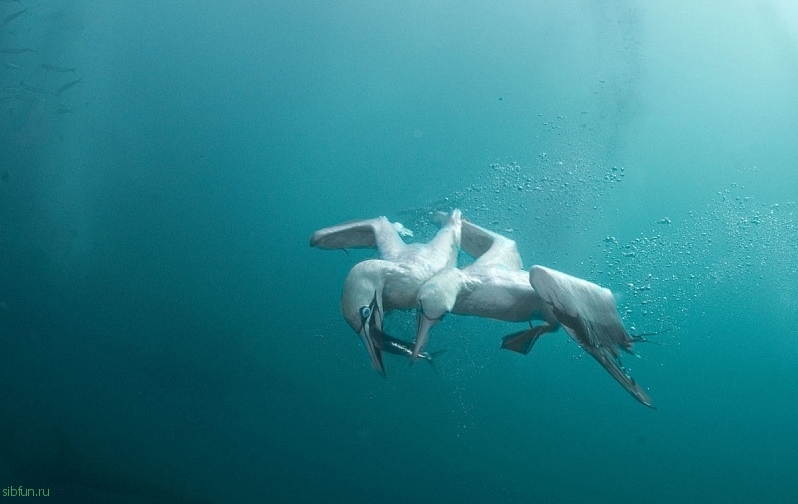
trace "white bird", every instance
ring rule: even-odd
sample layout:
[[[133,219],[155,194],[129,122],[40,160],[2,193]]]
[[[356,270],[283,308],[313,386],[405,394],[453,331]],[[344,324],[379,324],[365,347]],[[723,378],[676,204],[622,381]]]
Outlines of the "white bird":
[[[384,377],[385,371],[382,359],[382,352],[387,346],[383,331],[384,316],[392,310],[407,310],[416,307],[417,291],[429,278],[442,269],[455,266],[461,237],[461,211],[454,210],[441,229],[429,243],[406,244],[399,235],[409,233],[401,224],[389,222],[385,217],[350,222],[316,231],[310,238],[310,246],[326,249],[377,248],[380,258],[362,261],[351,269],[345,281],[341,299],[342,313],[349,325],[360,336],[370,355],[372,367]]]
[[[463,219],[461,248],[476,259],[473,263],[460,269],[453,267],[443,269],[423,284],[417,294],[417,335],[412,357],[420,354],[427,342],[430,330],[448,313],[477,316],[513,322],[543,320],[544,324],[504,337],[502,347],[526,355],[541,335],[555,331],[561,326],[576,343],[599,362],[627,391],[643,404],[651,406],[650,396],[621,368],[619,348],[630,353],[634,342],[643,339],[631,336],[624,327],[618,313],[614,297],[610,291],[595,284],[542,266],[533,265],[529,272],[523,270],[522,262],[514,241]]]

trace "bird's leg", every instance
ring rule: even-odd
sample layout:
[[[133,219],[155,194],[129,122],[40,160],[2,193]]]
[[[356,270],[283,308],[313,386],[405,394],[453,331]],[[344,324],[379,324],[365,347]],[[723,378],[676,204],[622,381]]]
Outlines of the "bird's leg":
[[[547,323],[540,326],[533,326],[530,322],[530,329],[517,332],[506,336],[502,338],[501,348],[507,349],[524,355],[528,354],[539,337],[548,332],[556,331],[557,326]]]

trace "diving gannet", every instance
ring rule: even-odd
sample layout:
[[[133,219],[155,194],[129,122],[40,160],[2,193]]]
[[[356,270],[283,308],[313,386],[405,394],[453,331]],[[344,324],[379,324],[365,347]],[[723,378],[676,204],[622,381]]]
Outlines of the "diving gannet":
[[[512,322],[542,320],[544,324],[507,336],[503,340],[502,347],[526,355],[541,335],[555,331],[561,326],[576,343],[599,362],[625,389],[644,405],[651,406],[651,401],[646,392],[621,368],[619,348],[630,354],[635,338],[626,331],[619,317],[614,297],[609,290],[587,281],[541,266],[532,266],[528,273],[523,269],[522,262],[514,241],[463,219],[462,226],[461,248],[476,259],[473,263],[460,269],[453,267],[442,269],[420,287],[417,298],[417,335],[412,358],[422,351],[428,339],[429,331],[448,313],[477,316]]]
[[[380,258],[366,260],[356,264],[350,271],[345,281],[341,299],[341,310],[348,324],[361,338],[371,358],[372,367],[385,377],[385,371],[382,359],[382,350],[390,343],[383,342],[383,317],[392,310],[406,310],[415,308],[418,288],[427,280],[442,269],[455,266],[461,237],[461,211],[454,210],[435,237],[428,243],[405,244],[400,236],[400,231],[407,232],[399,223],[390,223],[386,217],[354,221],[316,231],[310,238],[310,246],[327,249],[374,248],[378,250]]]

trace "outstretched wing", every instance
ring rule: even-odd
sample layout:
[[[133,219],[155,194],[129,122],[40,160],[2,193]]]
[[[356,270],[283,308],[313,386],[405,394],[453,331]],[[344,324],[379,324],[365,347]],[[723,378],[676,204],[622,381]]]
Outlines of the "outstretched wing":
[[[314,232],[309,241],[311,247],[326,249],[377,248],[382,259],[391,260],[399,255],[401,251],[406,245],[399,235],[395,226],[384,217],[363,220],[356,220],[321,229]]]
[[[515,241],[481,227],[463,218],[461,232],[461,249],[476,259],[475,264],[487,267],[501,267],[513,271],[523,269],[522,262]]]
[[[631,394],[639,401],[647,406],[651,406],[651,399],[636,382],[624,372],[620,364],[620,349],[630,353],[634,341],[624,327],[619,317],[615,300],[610,291],[595,284],[545,267],[535,265],[530,270],[530,283],[543,300],[547,308],[572,338],[588,353],[593,357]]]

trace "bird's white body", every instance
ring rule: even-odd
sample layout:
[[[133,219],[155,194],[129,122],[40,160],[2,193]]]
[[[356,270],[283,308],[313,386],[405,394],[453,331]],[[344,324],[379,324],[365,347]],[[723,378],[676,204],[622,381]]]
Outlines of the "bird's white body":
[[[327,249],[366,248],[377,248],[380,258],[363,261],[353,266],[346,278],[341,300],[342,313],[349,324],[361,337],[369,352],[373,367],[384,376],[385,372],[381,356],[383,322],[385,314],[393,310],[411,309],[415,307],[418,290],[426,281],[442,269],[455,266],[461,239],[461,214],[459,210],[454,210],[441,229],[428,244],[406,244],[399,235],[400,231],[407,231],[401,224],[389,222],[385,217],[351,222],[316,231],[310,239],[310,246]]]

